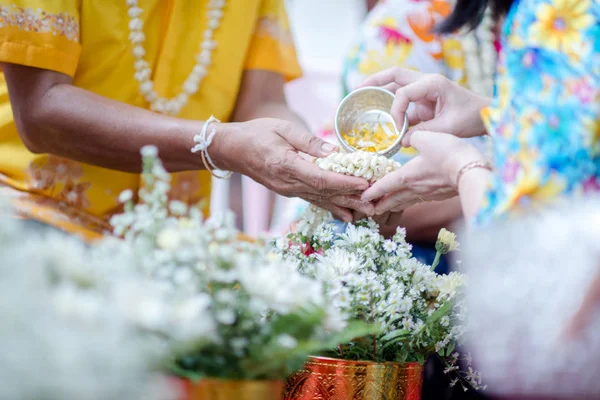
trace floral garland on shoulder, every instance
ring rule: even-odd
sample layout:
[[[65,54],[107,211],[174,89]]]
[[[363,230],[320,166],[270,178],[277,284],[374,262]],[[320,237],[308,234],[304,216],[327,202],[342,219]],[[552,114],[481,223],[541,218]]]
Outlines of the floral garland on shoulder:
[[[481,95],[492,96],[494,92],[494,84],[498,54],[495,46],[494,21],[492,17],[492,11],[488,8],[484,13],[482,21],[477,28],[469,32],[464,32],[457,38],[461,44],[464,53],[465,61],[465,73],[467,77],[468,87],[475,92]]]

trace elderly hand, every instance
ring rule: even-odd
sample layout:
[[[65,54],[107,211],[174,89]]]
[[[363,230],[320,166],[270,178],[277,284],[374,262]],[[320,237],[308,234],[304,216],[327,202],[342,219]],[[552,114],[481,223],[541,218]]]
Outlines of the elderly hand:
[[[399,212],[415,204],[430,200],[444,200],[457,195],[457,175],[462,167],[474,161],[484,161],[483,155],[474,147],[465,141],[454,136],[442,133],[424,131],[414,132],[410,139],[410,145],[419,151],[419,155],[398,169],[378,181],[365,191],[362,197],[363,202],[376,200],[375,215],[383,215],[389,212]]]
[[[287,197],[300,197],[322,208],[330,211],[337,217],[346,222],[353,221],[353,210],[372,215],[374,208],[372,204],[361,202],[360,195],[370,185],[365,179],[347,176],[321,169],[310,161],[301,156],[301,152],[314,157],[324,157],[336,151],[336,147],[308,133],[298,125],[287,121],[264,118],[241,123],[217,124],[218,133],[209,151],[215,160],[220,168],[244,174],[273,191]]]
[[[418,131],[425,131],[446,132],[462,138],[478,136],[485,134],[485,128],[480,117],[480,110],[488,104],[491,99],[480,96],[464,88],[441,75],[435,74],[427,74],[399,67],[393,67],[369,77],[361,86],[380,86],[396,94],[391,113],[398,126],[402,126],[406,113],[411,127],[403,139],[403,145],[408,146],[412,133]],[[410,103],[414,103],[414,108],[409,108]]]

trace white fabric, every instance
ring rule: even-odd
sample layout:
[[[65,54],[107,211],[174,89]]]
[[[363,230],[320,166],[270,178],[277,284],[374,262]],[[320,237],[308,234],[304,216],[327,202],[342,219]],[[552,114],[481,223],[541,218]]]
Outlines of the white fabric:
[[[596,199],[567,205],[541,215],[509,221],[500,226],[472,233],[464,252],[464,267],[469,279],[467,302],[469,309],[469,346],[473,353],[475,363],[492,393],[507,395],[561,396],[578,399],[597,398],[600,393],[600,380],[597,376],[600,368],[600,315],[596,314],[579,339],[568,340],[565,333],[570,320],[580,305],[590,282],[600,270],[600,202]]]

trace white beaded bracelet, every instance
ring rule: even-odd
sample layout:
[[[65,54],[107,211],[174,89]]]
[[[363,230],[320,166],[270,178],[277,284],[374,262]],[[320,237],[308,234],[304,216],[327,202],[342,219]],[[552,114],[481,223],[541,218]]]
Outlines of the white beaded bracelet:
[[[200,152],[201,157],[205,167],[215,178],[222,179],[229,179],[233,172],[219,170],[213,162],[208,152],[208,150],[216,134],[216,129],[212,129],[207,137],[208,128],[211,122],[220,122],[218,119],[211,115],[209,119],[205,123],[200,134],[193,137],[195,145],[191,150],[192,153]],[[225,173],[221,176],[218,171]]]

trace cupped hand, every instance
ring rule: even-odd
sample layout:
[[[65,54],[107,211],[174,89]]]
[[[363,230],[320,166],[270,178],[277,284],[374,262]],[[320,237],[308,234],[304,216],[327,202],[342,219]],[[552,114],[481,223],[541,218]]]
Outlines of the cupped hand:
[[[375,201],[375,215],[383,215],[389,212],[399,212],[415,204],[426,201],[437,201],[447,199],[457,195],[456,179],[459,171],[463,166],[474,161],[484,161],[483,155],[474,147],[464,140],[448,134],[425,131],[417,131],[410,137],[410,145],[418,150],[419,154],[397,170],[387,175],[364,192],[362,196],[362,201]]]
[[[410,136],[417,131],[426,131],[445,132],[462,138],[485,135],[485,128],[480,116],[481,109],[488,105],[491,99],[476,94],[439,74],[427,74],[399,67],[394,67],[372,75],[360,86],[380,86],[396,94],[391,113],[397,125],[402,127],[406,113],[410,127],[403,140],[403,146],[409,146]],[[408,107],[412,102],[413,108]]]
[[[244,174],[278,194],[288,197],[299,197],[330,211],[337,217],[344,221],[349,222],[353,220],[353,210],[370,215],[374,212],[374,205],[360,201],[360,196],[369,185],[368,181],[362,178],[347,176],[333,172],[323,170],[301,154],[306,154],[313,157],[324,157],[336,151],[336,147],[308,133],[299,125],[283,120],[264,118],[241,123],[221,124],[211,151],[215,152],[215,159],[221,160],[220,168]]]

